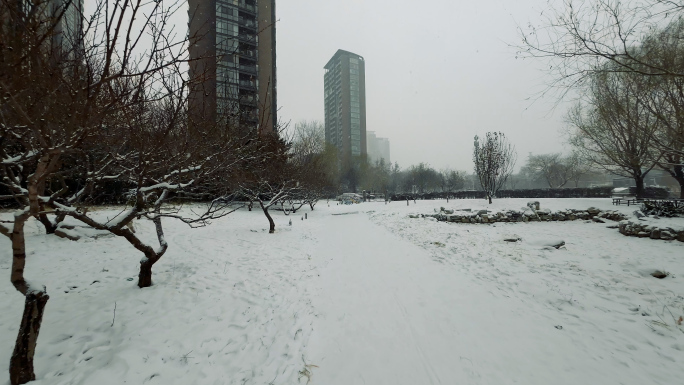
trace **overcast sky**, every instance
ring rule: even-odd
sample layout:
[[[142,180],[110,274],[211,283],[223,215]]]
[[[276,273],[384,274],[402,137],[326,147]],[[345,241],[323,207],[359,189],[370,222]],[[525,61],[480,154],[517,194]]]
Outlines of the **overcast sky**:
[[[438,169],[447,167],[472,172],[473,135],[494,131],[504,132],[518,149],[518,166],[523,164],[529,152],[542,153],[563,151],[566,146],[560,132],[566,107],[553,108],[553,98],[532,101],[545,84],[545,75],[540,61],[515,59],[515,51],[506,44],[520,41],[515,26],[539,21],[542,10],[546,8],[548,0],[436,0],[425,2],[398,0],[282,0],[277,2],[277,34],[278,100],[281,120],[295,122],[314,119],[324,121],[323,96],[323,67],[339,48],[364,56],[366,64],[367,129],[390,139],[392,163],[397,161],[402,168],[424,161]]]

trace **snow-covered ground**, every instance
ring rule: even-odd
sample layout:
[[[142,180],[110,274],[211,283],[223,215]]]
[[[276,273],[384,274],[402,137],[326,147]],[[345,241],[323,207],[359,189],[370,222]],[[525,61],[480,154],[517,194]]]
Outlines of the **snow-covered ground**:
[[[46,284],[50,296],[36,353],[36,384],[322,384],[326,385],[371,384],[678,384],[684,376],[684,328],[676,323],[684,313],[684,243],[626,237],[604,224],[583,221],[530,223],[460,224],[408,218],[409,214],[430,214],[436,209],[521,209],[528,199],[500,199],[491,204],[473,200],[371,203],[343,207],[322,202],[315,209],[287,216],[274,212],[278,232],[267,234],[268,223],[259,211],[239,211],[204,228],[192,229],[171,221],[164,222],[171,249],[154,268],[154,287],[138,290],[135,279],[141,255],[123,240],[110,237],[75,242],[43,234],[35,222],[29,225],[27,278]],[[0,326],[0,362],[9,362],[24,301],[9,283],[10,247],[7,238],[0,241]],[[539,199],[541,206],[552,210],[597,208],[632,212],[636,207],[612,206],[610,199]],[[152,241],[153,228],[139,223],[138,230]],[[559,249],[544,247],[551,240],[564,240],[566,246]],[[670,274],[662,281],[649,275],[656,269]],[[0,385],[8,384],[7,370],[0,371]],[[514,244],[503,240],[513,236],[523,240]],[[113,216],[114,209],[100,213]]]

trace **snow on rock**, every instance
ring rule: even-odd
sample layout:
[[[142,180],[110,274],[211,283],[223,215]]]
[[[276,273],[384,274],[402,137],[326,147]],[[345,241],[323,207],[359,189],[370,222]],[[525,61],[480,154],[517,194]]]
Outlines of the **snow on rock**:
[[[607,210],[603,211],[592,207],[586,210],[569,209],[552,212],[549,208],[545,208],[536,210],[530,207],[523,207],[519,210],[501,210],[497,211],[483,210],[474,211],[470,210],[447,210],[442,207],[437,214],[419,214],[415,213],[409,214],[409,218],[433,217],[439,221],[447,222],[466,223],[482,223],[513,222],[546,221],[587,220],[591,220],[598,223],[605,223],[604,219],[615,221],[625,220],[628,217],[624,214],[615,210]]]
[[[624,235],[642,238],[658,239],[671,241],[672,240],[677,240],[684,243],[684,218],[660,218],[648,216],[643,216],[635,220],[625,220],[619,223],[619,232]]]
[[[526,238],[524,241],[533,246],[544,249],[558,249],[565,246],[566,242],[564,240],[556,238],[547,238],[533,237],[531,238]]]

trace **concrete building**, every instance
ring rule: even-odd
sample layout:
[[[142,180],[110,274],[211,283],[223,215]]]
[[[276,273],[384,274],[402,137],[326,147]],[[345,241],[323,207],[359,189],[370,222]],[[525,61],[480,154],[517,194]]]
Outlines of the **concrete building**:
[[[367,155],[366,128],[365,66],[365,62],[362,56],[343,50],[338,50],[325,66],[324,85],[325,111],[325,133],[326,141],[337,147],[343,167],[347,167],[353,157]]]
[[[263,134],[274,132],[277,121],[275,0],[189,0],[190,76],[193,81],[190,87],[190,106],[192,119],[235,125]]]
[[[390,144],[389,139],[385,138],[377,137],[374,131],[367,131],[367,150],[368,158],[369,162],[373,164],[377,162],[381,159],[384,159],[385,164],[391,164],[390,153]]]

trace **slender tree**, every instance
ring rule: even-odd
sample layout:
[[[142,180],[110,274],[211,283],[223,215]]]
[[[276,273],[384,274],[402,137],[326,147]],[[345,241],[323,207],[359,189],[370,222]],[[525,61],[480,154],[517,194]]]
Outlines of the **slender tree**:
[[[475,165],[475,172],[490,204],[492,203],[492,199],[496,194],[505,184],[512,172],[516,161],[516,154],[515,149],[502,132],[488,132],[485,137],[482,143],[479,137],[475,136],[473,157],[473,161]]]

